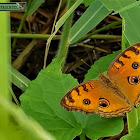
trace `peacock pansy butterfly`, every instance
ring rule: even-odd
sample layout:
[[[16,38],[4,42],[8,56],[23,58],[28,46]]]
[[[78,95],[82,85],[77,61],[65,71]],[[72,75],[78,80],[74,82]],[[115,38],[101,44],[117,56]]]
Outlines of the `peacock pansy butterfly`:
[[[101,116],[110,117],[114,117],[121,116],[128,112],[132,111],[132,106],[137,107],[140,102],[140,43],[138,43],[128,48],[118,55],[110,65],[108,69],[107,75],[102,74],[99,74],[99,80],[92,80],[85,82],[84,82],[73,88],[63,97],[60,103],[62,107],[63,107],[69,111],[78,111],[82,112],[86,114],[93,113],[95,113]]]

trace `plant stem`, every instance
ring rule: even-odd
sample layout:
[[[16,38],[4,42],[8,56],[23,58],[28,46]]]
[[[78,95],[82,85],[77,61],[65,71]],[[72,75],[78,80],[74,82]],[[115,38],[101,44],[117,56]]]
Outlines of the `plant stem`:
[[[0,20],[1,18],[0,27],[1,27],[0,32],[0,64],[0,99],[3,98],[6,100],[9,100],[10,96],[9,95],[8,88],[10,84],[9,79],[8,67],[10,62],[10,39],[8,35],[9,33],[10,22],[9,21],[9,12],[5,11],[1,11],[0,14]],[[7,136],[8,130],[7,132],[9,125],[9,116],[7,112],[5,109],[4,110],[0,104],[0,135],[0,139],[6,139],[6,134]],[[8,2],[8,0],[1,0],[2,3],[4,3]]]
[[[74,43],[78,46],[80,46],[88,48],[94,49],[98,51],[109,53],[110,52],[106,50],[101,48],[89,45],[82,43]]]
[[[49,38],[50,36],[50,34],[30,34],[16,33],[12,33],[9,35],[13,38],[25,38],[38,39],[45,39],[45,40]],[[59,40],[61,36],[62,35],[55,35],[52,40]]]
[[[30,82],[30,80],[15,69],[11,66],[8,68],[11,70],[9,70],[11,77],[11,82],[15,85],[20,89],[23,91],[25,91],[28,86],[28,85]]]
[[[85,135],[86,134],[82,133],[80,135],[80,140],[85,140]]]
[[[137,109],[133,108],[133,110],[129,113],[127,113],[127,117],[128,129],[129,134],[131,131],[132,130],[137,126],[138,122],[138,118]]]
[[[59,3],[55,16],[54,23],[53,21],[53,26],[51,30],[51,36],[53,34],[55,27],[56,21],[58,17],[58,14],[60,10],[62,2],[62,0],[60,0]],[[43,68],[47,67],[46,66],[46,63],[49,50],[51,42],[51,40],[49,41],[47,41],[45,50],[44,61]]]
[[[138,123],[138,118],[137,109],[133,108],[133,110],[129,113],[127,113],[127,117],[128,129],[129,134],[133,128],[134,129],[137,125]],[[129,46],[129,44],[124,34],[124,20],[122,20],[122,50],[127,49],[125,48]]]
[[[104,34],[106,35],[102,34],[96,34],[98,35],[93,35],[89,38],[96,39],[120,39],[121,41],[121,36],[119,35],[108,35]]]
[[[121,42],[122,46],[122,52],[124,50],[129,46],[131,45],[129,44],[127,39],[125,35],[124,34],[124,19],[122,19],[122,44]]]
[[[140,106],[138,106],[137,110],[138,120],[140,120]]]
[[[73,14],[72,13],[66,21],[64,25],[63,32],[59,47],[57,56],[58,58],[62,58],[63,56],[64,60],[62,65],[62,69],[63,68],[65,61],[65,60],[67,56],[69,45],[68,39],[69,33],[71,26]],[[69,9],[75,2],[75,0],[69,0],[68,3],[67,9]]]
[[[11,33],[10,36],[12,38],[23,38],[38,39],[45,39],[45,40],[49,38],[50,36],[50,34],[32,34],[18,33]],[[121,36],[119,35],[111,35],[97,34],[98,35],[93,35],[89,38],[96,39],[121,39]],[[61,39],[61,35],[56,35],[51,39],[53,40],[57,40]]]
[[[11,94],[11,95],[13,98],[17,106],[20,106],[20,104],[15,95],[11,87],[10,86],[9,90]]]
[[[88,38],[90,38],[90,36],[91,36],[105,30],[109,30],[108,29],[117,25],[119,25],[123,22],[121,20],[119,21],[117,21],[113,23],[109,24],[106,26],[96,30],[91,33],[84,36],[77,42],[79,42]]]
[[[29,10],[32,0],[29,0],[28,3],[27,10],[23,16],[23,17],[19,26],[17,33],[20,33],[24,24]],[[12,46],[12,48],[15,48],[16,43],[17,39],[16,37],[13,41]]]
[[[16,59],[12,64],[13,67],[18,70],[19,69],[21,68],[24,63],[27,59],[29,55],[31,52],[31,51],[36,43],[37,43],[36,39],[33,39],[29,44],[24,50],[18,57],[17,59],[16,57]]]

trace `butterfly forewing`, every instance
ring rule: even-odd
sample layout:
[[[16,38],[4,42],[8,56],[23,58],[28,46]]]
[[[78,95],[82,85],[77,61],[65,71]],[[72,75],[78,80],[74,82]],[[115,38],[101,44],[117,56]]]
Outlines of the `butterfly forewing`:
[[[108,75],[112,80],[117,87],[121,90],[124,95],[130,102],[133,106],[137,106],[140,102],[140,43],[139,43],[130,47],[125,50],[117,57],[114,60],[109,67],[108,71]]]
[[[93,89],[96,87],[98,87],[99,82],[94,80],[94,85],[92,81],[85,82],[77,86],[72,89],[62,98],[61,102],[61,106],[63,107],[69,111],[74,110],[81,111],[87,114],[90,113],[94,113],[95,109],[96,110],[98,106],[98,102],[99,94]]]

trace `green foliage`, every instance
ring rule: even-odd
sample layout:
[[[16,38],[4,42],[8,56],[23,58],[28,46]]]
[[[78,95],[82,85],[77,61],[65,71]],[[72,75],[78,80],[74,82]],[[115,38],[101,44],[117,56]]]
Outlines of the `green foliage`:
[[[104,6],[100,0],[95,0],[89,7],[76,23],[74,24],[70,31],[69,39],[69,43],[72,44],[79,40],[84,35],[88,32],[99,23],[108,15],[110,11]]]
[[[140,22],[140,15],[135,13],[140,13],[140,10],[139,5],[136,4],[135,7],[128,9],[127,9],[124,11],[120,12],[121,17],[124,19],[124,23],[125,25],[124,30],[125,28],[124,33],[128,41],[131,45],[140,41],[140,26],[139,28]],[[109,0],[101,0],[108,9],[108,10],[113,11],[111,10],[117,11],[123,9],[123,8],[132,4],[136,2],[135,0],[118,0],[114,2],[115,1]]]
[[[61,67],[62,59],[55,58],[51,64],[45,69],[41,71],[36,79],[30,83],[28,88],[25,93],[21,96],[20,101],[21,99],[21,108],[30,116],[31,116],[41,124],[45,129],[49,131],[59,140],[63,139],[70,140],[79,135],[83,133],[92,139],[96,139],[104,136],[108,136],[117,134],[121,132],[123,128],[123,122],[121,117],[119,118],[106,118],[100,117],[94,114],[95,115],[88,115],[88,116],[81,113],[75,112],[69,112],[63,109],[60,105],[60,101],[66,92],[78,84],[77,81],[71,75],[67,74],[62,74],[61,69]],[[102,131],[103,129],[104,127],[104,131]]]
[[[11,82],[14,84],[23,91],[25,91],[26,87],[27,88],[30,81],[30,80],[23,75],[11,66],[10,65],[9,69],[11,76]]]
[[[112,13],[114,14],[112,15],[120,13],[124,11],[128,10],[137,6],[140,4],[140,1],[137,1],[133,3],[129,5],[128,5],[117,11],[114,12],[116,13]]]
[[[9,82],[8,63],[9,64],[9,56],[10,52],[9,54],[10,43],[9,42],[10,40],[7,34],[8,34],[9,30],[8,13],[7,13],[3,11],[0,12],[1,23],[0,21],[0,26],[2,27],[0,31],[1,36],[0,39],[0,98],[3,97],[8,100],[9,98],[8,90]],[[8,118],[8,114],[0,105],[0,133],[1,139],[7,138],[6,137],[8,124],[9,120]],[[8,2],[3,0],[2,2]]]
[[[25,92],[21,97],[21,107],[28,115],[33,117],[38,122],[47,130],[53,134],[58,140],[61,139],[71,140],[78,135],[85,137],[85,135],[92,139],[97,139],[101,137],[114,135],[120,133],[123,128],[123,123],[122,118],[102,118],[96,115],[89,115],[87,116],[81,113],[77,112],[69,112],[63,109],[60,105],[60,101],[64,94],[70,89],[79,83],[70,75],[62,74],[61,69],[62,59],[57,58],[45,69],[41,71],[36,79],[29,84],[29,86]],[[86,34],[94,27],[100,23],[104,18],[109,13],[113,11],[119,12],[124,22],[123,28],[124,36],[128,40],[124,43],[124,39],[121,44],[126,44],[127,41],[131,44],[133,44],[140,41],[140,15],[136,13],[140,13],[140,10],[137,4],[132,5],[136,0],[119,0],[115,1],[109,0],[94,0],[88,1],[86,0],[85,5],[88,5],[88,3],[93,2],[86,11],[81,17],[73,26],[70,30],[70,34],[69,34],[64,46],[68,48],[69,44],[73,44],[82,38],[83,36],[86,37]],[[110,62],[118,55],[118,51],[117,53],[103,57],[96,62],[95,63],[88,72],[86,76],[84,81],[96,78],[99,72],[106,72]],[[51,40],[58,30],[83,0],[78,0],[66,13],[56,24],[56,29],[53,35],[48,39]],[[140,124],[139,124],[129,132],[131,133],[121,139],[139,139],[139,130]],[[29,81],[24,82],[21,76],[20,80],[14,80],[17,85],[24,90],[28,86],[21,86],[22,83],[28,83]],[[127,119],[132,123],[136,117],[131,116],[131,120]],[[42,1],[38,2],[38,3],[33,11],[40,5]],[[28,125],[28,130],[32,129]],[[92,32],[98,33],[96,30]],[[63,53],[68,53],[67,51]],[[64,31],[65,33],[68,31]]]
[[[137,126],[128,134],[122,137],[121,140],[138,140],[140,137],[140,132],[139,134],[140,128],[140,119],[137,121],[139,122]]]
[[[44,130],[37,122],[30,118],[25,115],[25,114],[22,109],[18,107],[14,104],[10,102],[6,99],[2,97],[0,99],[0,109],[2,109],[8,114],[9,118],[8,119],[10,120],[6,121],[3,117],[2,121],[4,122],[5,121],[6,123],[7,124],[6,131],[3,126],[2,128],[2,124],[1,122],[0,135],[2,140],[36,140],[55,140],[54,137],[45,131]]]
[[[68,51],[69,46],[67,45],[68,41],[69,34],[72,22],[73,14],[71,14],[66,21],[63,28],[63,33],[60,41],[60,45],[58,46],[61,46],[59,49],[57,56],[58,57],[63,58],[61,57],[66,58]],[[67,9],[68,11],[73,5],[75,1],[76,0],[70,0],[69,2],[68,0]],[[63,64],[64,66],[64,63]]]
[[[28,16],[32,15],[41,5],[45,0],[32,0],[30,8],[28,11]]]
[[[95,0],[83,0],[83,4],[87,7],[87,6],[91,5],[91,3]]]
[[[51,35],[47,41],[48,42],[52,41],[51,40],[57,32],[59,29],[64,23],[68,18],[74,11],[82,2],[84,0],[79,0],[77,1],[76,1],[70,9],[57,21],[59,22],[56,22],[55,29],[54,33],[52,34]]]
[[[0,13],[0,17],[1,21],[0,24],[2,28],[1,27],[0,35],[1,33],[0,42],[0,88],[0,119],[0,139],[3,140],[32,140],[30,139],[39,140],[43,139],[45,140],[46,138],[50,140],[54,140],[54,138],[48,133],[42,129],[42,128],[38,123],[31,119],[29,119],[21,109],[12,103],[11,102],[10,93],[9,95],[10,80],[10,76],[9,72],[10,66],[9,68],[10,60],[10,47],[9,28],[10,27],[9,20],[9,13],[4,11],[5,12],[1,11]],[[16,78],[16,74],[18,73],[12,73],[12,70],[11,72]],[[9,2],[5,0],[4,0],[0,2]],[[22,84],[23,81],[19,83]]]

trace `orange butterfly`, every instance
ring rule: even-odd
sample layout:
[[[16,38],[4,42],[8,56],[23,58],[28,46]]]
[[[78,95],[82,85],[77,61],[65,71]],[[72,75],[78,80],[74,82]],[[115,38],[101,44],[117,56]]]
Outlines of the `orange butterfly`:
[[[137,107],[140,102],[140,43],[138,43],[128,48],[118,55],[110,65],[108,69],[107,75],[102,74],[99,74],[99,80],[92,80],[85,82],[84,82],[73,88],[63,97],[60,103],[62,107],[63,107],[69,111],[79,111],[87,114],[91,113],[95,113],[101,116],[110,117],[115,117],[124,115],[126,112],[130,112],[132,110],[132,106]]]

